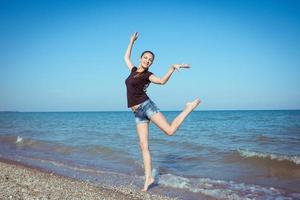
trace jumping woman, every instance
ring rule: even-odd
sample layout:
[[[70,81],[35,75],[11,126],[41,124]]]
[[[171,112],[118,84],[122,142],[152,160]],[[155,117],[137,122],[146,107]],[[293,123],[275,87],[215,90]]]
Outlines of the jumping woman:
[[[148,146],[148,137],[149,121],[153,122],[158,127],[167,135],[169,136],[173,135],[189,114],[199,105],[200,101],[198,98],[196,100],[187,103],[183,111],[169,124],[154,102],[147,96],[146,89],[151,82],[157,84],[162,85],[166,84],[173,72],[182,68],[189,68],[189,64],[173,64],[162,78],[156,76],[148,70],[154,60],[154,54],[150,51],[146,51],[142,53],[138,67],[135,67],[130,58],[133,45],[138,38],[138,34],[136,31],[131,37],[124,59],[130,71],[130,75],[126,80],[128,108],[131,108],[134,114],[135,118],[137,131],[139,138],[144,164],[145,174],[145,182],[142,191],[147,191],[150,185],[155,182],[151,174],[152,169],[151,156]]]

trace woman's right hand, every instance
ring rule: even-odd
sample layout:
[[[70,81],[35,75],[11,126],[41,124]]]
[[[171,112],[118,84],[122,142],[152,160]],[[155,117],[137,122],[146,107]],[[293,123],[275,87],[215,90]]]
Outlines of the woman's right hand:
[[[130,40],[132,43],[136,41],[138,37],[138,32],[136,32],[131,36]]]
[[[188,64],[173,64],[172,67],[173,69],[179,71],[180,68],[190,68],[190,65]]]

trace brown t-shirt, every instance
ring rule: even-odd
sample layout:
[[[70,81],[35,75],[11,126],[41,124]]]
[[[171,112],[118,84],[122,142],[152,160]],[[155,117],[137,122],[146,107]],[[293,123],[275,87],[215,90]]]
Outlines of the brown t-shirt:
[[[150,99],[149,98],[146,93],[146,88],[149,86],[150,82],[149,77],[154,73],[147,71],[149,70],[139,73],[140,72],[135,72],[137,71],[137,67],[133,67],[129,76],[125,81],[127,90],[127,96],[128,108],[141,103],[148,99]]]

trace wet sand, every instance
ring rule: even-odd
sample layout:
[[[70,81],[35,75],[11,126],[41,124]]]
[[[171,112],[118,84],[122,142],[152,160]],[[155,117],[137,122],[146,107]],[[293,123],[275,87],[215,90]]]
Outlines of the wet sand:
[[[0,158],[0,199],[90,199],[115,200],[119,199],[130,200],[147,199],[164,200],[175,199],[167,197],[137,191],[128,187],[121,188],[119,187],[109,187],[99,186],[92,183],[86,182],[55,174],[49,171],[32,167],[21,163]]]

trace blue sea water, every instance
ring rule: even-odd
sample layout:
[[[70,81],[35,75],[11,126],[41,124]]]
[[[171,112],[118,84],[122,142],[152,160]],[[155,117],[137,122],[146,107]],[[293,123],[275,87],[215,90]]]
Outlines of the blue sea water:
[[[196,111],[191,113],[173,137],[167,136],[151,122],[149,130],[149,144],[152,155],[153,171],[158,184],[149,191],[176,197],[180,199],[197,199],[200,194],[213,199],[300,199],[300,110],[270,111]],[[57,173],[102,184],[108,184],[120,186],[129,185],[142,188],[143,184],[143,164],[133,114],[129,112],[48,112],[33,113],[11,112],[0,112],[0,157],[18,161],[37,167],[42,167]],[[176,111],[162,112],[170,122],[180,113]]]

